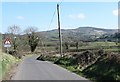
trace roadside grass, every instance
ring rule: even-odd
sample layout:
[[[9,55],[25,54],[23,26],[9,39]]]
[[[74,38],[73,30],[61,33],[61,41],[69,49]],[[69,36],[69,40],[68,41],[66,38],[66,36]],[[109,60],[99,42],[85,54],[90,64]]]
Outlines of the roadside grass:
[[[1,80],[3,76],[4,78],[4,76],[8,69],[9,70],[11,66],[12,65],[20,60],[16,58],[11,55],[4,53],[0,52],[1,57],[0,58],[0,74],[1,74],[0,78]]]

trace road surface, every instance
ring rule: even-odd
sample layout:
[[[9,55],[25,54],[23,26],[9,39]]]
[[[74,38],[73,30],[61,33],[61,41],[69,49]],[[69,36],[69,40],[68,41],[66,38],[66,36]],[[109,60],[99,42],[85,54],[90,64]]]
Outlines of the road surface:
[[[36,60],[37,56],[30,56],[32,57],[28,57],[24,58],[20,65],[19,65],[15,75],[12,77],[12,80],[86,80],[85,78],[81,77],[80,76],[65,69],[57,65],[53,64],[50,62],[46,61],[42,61]]]

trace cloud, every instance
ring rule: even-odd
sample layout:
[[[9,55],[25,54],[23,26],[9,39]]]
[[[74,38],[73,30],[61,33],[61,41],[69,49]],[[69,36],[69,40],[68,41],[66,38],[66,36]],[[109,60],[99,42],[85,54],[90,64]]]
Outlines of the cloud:
[[[17,16],[16,18],[20,20],[26,19],[22,16]]]
[[[117,16],[120,15],[120,9],[117,9],[112,11],[113,15]]]
[[[75,16],[70,14],[70,15],[67,16],[70,18],[75,19]]]
[[[80,19],[84,19],[85,17],[85,15],[83,14],[79,14],[78,17]]]
[[[78,14],[72,14],[68,15],[69,18],[74,19],[85,19],[87,17],[82,13]]]

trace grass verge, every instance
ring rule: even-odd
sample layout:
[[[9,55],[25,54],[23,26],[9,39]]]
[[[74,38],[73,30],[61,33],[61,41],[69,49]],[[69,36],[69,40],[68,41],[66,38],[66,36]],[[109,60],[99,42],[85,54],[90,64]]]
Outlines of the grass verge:
[[[0,52],[1,57],[0,58],[0,77],[1,81],[7,71],[10,69],[11,65],[12,65],[20,60],[16,58],[11,55],[4,53]]]

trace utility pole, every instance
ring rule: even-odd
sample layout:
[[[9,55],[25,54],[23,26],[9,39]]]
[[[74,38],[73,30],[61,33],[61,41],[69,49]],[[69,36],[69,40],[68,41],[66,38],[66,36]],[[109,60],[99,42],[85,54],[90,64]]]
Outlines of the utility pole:
[[[57,4],[57,8],[58,20],[58,26],[59,36],[60,48],[60,54],[62,57],[62,39],[60,26],[60,21],[59,8],[59,4]]]

